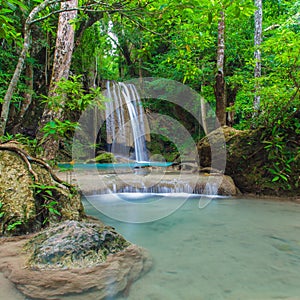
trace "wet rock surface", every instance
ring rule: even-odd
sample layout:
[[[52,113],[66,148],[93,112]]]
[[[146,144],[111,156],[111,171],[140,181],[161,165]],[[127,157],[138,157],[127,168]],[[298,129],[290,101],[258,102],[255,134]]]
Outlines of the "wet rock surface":
[[[111,227],[89,222],[80,222],[72,220],[63,222],[44,231],[38,234],[24,246],[32,253],[28,263],[30,267],[45,269],[84,267],[103,262],[109,254],[116,253],[131,245]]]
[[[214,195],[234,196],[238,192],[234,183],[231,177],[217,173],[210,173],[192,174],[183,172],[171,173],[158,173],[152,172],[144,176],[137,175],[132,173],[124,174],[116,174],[104,175],[91,172],[87,173],[83,172],[77,172],[72,183],[77,184],[84,195],[102,194],[111,193],[133,192],[148,193],[188,193]]]
[[[35,236],[24,236],[0,239],[0,270],[25,296],[35,299],[106,299],[121,293],[127,293],[132,283],[151,268],[152,262],[146,250],[128,242],[111,228],[99,224],[85,223],[76,223],[69,221],[52,227],[46,231]],[[61,232],[63,224],[68,228]],[[104,255],[98,254],[105,251]],[[75,236],[78,229],[78,237]]]

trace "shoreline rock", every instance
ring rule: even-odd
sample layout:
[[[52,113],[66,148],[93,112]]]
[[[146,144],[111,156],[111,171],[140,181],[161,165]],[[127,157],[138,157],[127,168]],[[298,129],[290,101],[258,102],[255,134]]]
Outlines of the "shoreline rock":
[[[104,299],[108,297],[112,297],[120,293],[127,292],[131,284],[151,268],[152,261],[145,249],[126,242],[124,249],[107,255],[105,261],[101,262],[97,260],[93,263],[86,264],[73,267],[62,266],[61,268],[45,268],[46,265],[32,264],[32,251],[34,251],[34,245],[29,252],[27,246],[32,244],[41,233],[36,235],[22,236],[0,239],[0,272],[14,284],[18,290],[22,292],[25,296],[36,299],[66,299],[72,295],[72,299],[83,297],[86,299]],[[84,257],[79,255],[76,260],[81,261]],[[95,223],[89,229],[99,226],[100,225]]]
[[[300,191],[300,161],[297,146],[293,143],[289,143],[286,151],[288,151],[293,158],[288,165],[286,171],[283,166],[277,167],[285,173],[285,179],[278,179],[274,180],[275,176],[272,171],[277,163],[280,163],[280,159],[277,159],[275,155],[271,156],[266,147],[266,143],[271,137],[266,137],[266,128],[261,127],[254,130],[248,130],[242,131],[226,126],[222,127],[223,134],[219,130],[213,131],[207,136],[198,142],[197,146],[200,160],[203,167],[210,167],[211,163],[211,149],[210,142],[217,144],[225,139],[227,160],[226,165],[225,174],[231,176],[239,190],[244,194],[254,194],[259,197],[267,196],[271,197],[276,196],[289,198],[298,196]],[[299,134],[291,132],[288,140],[295,140],[299,139]]]

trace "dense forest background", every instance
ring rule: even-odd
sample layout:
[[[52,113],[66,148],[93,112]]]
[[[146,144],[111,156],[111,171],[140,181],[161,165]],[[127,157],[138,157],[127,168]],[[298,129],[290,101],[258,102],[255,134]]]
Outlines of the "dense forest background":
[[[287,189],[299,184],[299,180],[294,179],[291,186],[289,178],[300,155],[300,100],[299,96],[300,82],[300,2],[284,0],[241,0],[147,1],[142,0],[124,1],[71,0],[67,1],[36,0],[32,1],[2,0],[0,7],[0,106],[1,110],[0,125],[0,137],[2,141],[16,139],[31,146],[36,153],[50,159],[57,159],[59,153],[65,152],[65,160],[70,154],[70,140],[81,112],[90,104],[103,105],[101,90],[107,80],[124,81],[133,78],[151,77],[172,79],[189,86],[201,94],[215,111],[221,125],[228,125],[240,130],[260,131],[258,136],[270,162],[267,171],[273,182],[282,182]],[[197,124],[180,109],[162,101],[149,101],[144,103],[148,112],[170,112],[188,128],[196,141],[203,137],[203,131],[196,129]]]

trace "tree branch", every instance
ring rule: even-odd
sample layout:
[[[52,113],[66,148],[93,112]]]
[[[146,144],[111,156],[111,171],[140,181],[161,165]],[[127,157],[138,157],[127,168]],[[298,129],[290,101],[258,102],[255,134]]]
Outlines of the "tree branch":
[[[132,22],[137,25],[141,28],[149,32],[159,36],[163,37],[163,35],[150,29],[143,25],[139,22],[131,18],[126,14],[122,12],[121,11],[121,15],[125,16],[126,18]]]

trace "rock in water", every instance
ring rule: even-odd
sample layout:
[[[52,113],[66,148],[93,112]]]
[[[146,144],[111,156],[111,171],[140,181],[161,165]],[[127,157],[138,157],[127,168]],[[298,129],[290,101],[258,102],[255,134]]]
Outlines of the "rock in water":
[[[54,226],[28,240],[25,236],[10,238],[1,238],[0,243],[0,271],[27,297],[35,299],[75,299],[107,299],[123,292],[127,293],[131,284],[152,267],[152,262],[146,250],[128,242],[112,228],[101,224],[88,222],[67,221]]]
[[[111,227],[88,222],[66,221],[51,228],[35,236],[27,245],[27,249],[33,251],[30,258],[29,265],[34,268],[45,269],[70,268],[87,267],[101,263],[106,260],[107,255],[114,253],[120,252],[131,244],[127,241]]]

